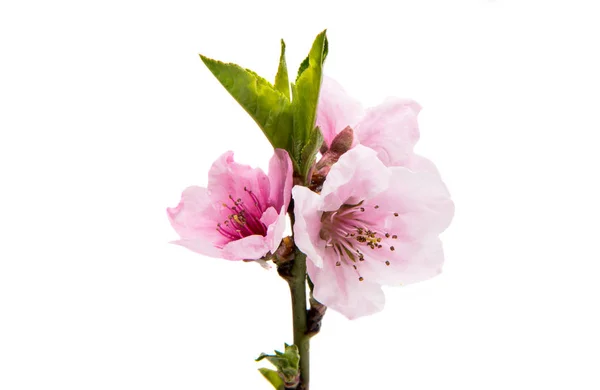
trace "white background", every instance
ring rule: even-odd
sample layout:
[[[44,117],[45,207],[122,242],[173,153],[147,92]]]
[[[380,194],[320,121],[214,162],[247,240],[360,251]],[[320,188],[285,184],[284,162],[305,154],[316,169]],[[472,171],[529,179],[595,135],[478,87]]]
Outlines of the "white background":
[[[15,1],[0,4],[0,389],[269,389],[252,359],[291,341],[291,317],[286,283],[257,265],[204,258],[167,242],[177,238],[166,220],[165,207],[178,204],[180,192],[190,184],[206,185],[206,173],[213,160],[226,150],[234,150],[238,161],[266,168],[271,148],[254,124],[200,62],[197,53],[243,65],[271,79],[276,72],[280,38],[287,40],[289,72],[294,73],[318,32],[328,27],[330,51],[325,70],[368,107],[391,95],[414,98],[424,107],[420,115],[421,139],[416,150],[436,162],[456,202],[456,217],[444,235],[446,263],[443,275],[423,284],[387,290],[387,307],[379,314],[351,322],[331,311],[312,345],[312,389],[600,389],[599,176],[598,134],[600,130],[599,13],[590,2],[470,1],[353,2],[219,1],[202,2],[62,1]]]

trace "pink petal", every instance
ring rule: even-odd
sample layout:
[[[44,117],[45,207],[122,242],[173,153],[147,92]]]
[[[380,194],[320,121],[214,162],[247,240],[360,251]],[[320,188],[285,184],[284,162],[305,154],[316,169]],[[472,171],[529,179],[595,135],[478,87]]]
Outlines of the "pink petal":
[[[167,209],[167,214],[170,222],[174,229],[180,236],[182,240],[172,242],[204,255],[214,257],[220,257],[221,252],[220,248],[228,240],[216,231],[216,223],[215,218],[218,218],[218,214],[210,204],[206,188],[193,186],[187,188],[182,194],[181,200],[177,207]]]
[[[291,198],[291,191],[293,183],[293,177],[292,179],[293,169],[291,159],[286,151],[282,149],[275,149],[274,154],[270,161],[269,168],[269,177],[270,187],[269,204],[273,206],[278,210],[284,205],[286,209],[286,212]]]
[[[323,186],[321,193],[323,200],[322,211],[334,211],[344,204],[353,204],[374,196],[388,187],[391,174],[390,172],[377,157],[376,152],[364,146],[359,145],[344,154],[340,158],[332,167]]]
[[[349,96],[339,83],[324,75],[321,86],[317,111],[316,126],[318,126],[323,134],[325,142],[329,147],[334,137],[347,126],[354,126],[362,115],[363,110],[359,102]]]
[[[385,303],[385,297],[379,284],[365,280],[360,282],[354,270],[348,266],[336,267],[333,262],[325,261],[323,268],[319,268],[310,262],[307,262],[307,269],[310,277],[315,286],[313,292],[315,299],[334,310],[339,312],[350,319],[354,319],[381,311]]]
[[[438,237],[422,242],[407,241],[400,239],[394,243],[395,252],[382,252],[372,253],[368,262],[366,261],[360,264],[360,271],[365,280],[380,284],[391,285],[409,284],[426,280],[439,274],[441,271],[444,260],[444,256],[441,242]],[[389,266],[385,264],[386,259],[390,264]]]
[[[224,237],[216,231],[216,224],[219,217],[217,212],[212,206],[206,188],[195,186],[191,186],[184,190],[182,194],[180,203],[176,207],[167,209],[167,214],[172,226],[182,239],[191,239],[202,238],[207,239],[212,242],[221,243],[225,241]]]
[[[409,255],[407,254],[404,261],[396,263],[390,266],[390,272],[395,273],[397,277],[392,281],[396,284],[408,284],[423,281],[439,274],[442,270],[442,266],[444,262],[444,255],[441,240],[438,238],[432,238],[432,239],[422,243],[420,250],[416,253]]]
[[[266,226],[270,226],[276,223],[277,222],[280,215],[277,210],[273,207],[269,207],[262,215],[260,219],[261,222]]]
[[[266,243],[271,253],[274,253],[280,245],[285,230],[287,217],[287,206],[282,206],[278,214],[274,207],[269,207],[265,212],[261,218],[261,222],[267,226]]]
[[[266,237],[259,235],[252,235],[233,241],[231,241],[224,246],[222,252],[223,258],[230,260],[259,259],[265,255],[269,250],[267,239]]]
[[[220,203],[229,202],[229,195],[236,199],[240,198],[247,204],[252,205],[254,201],[244,189],[252,191],[259,200],[264,208],[268,202],[270,189],[269,179],[260,168],[253,168],[247,165],[239,164],[234,161],[233,152],[230,151],[225,153],[214,162],[209,171],[208,188],[209,195],[213,202],[220,204]]]
[[[214,245],[214,243],[205,239],[201,238],[194,239],[183,239],[170,242],[172,243],[184,247],[194,252],[210,257],[223,258],[223,254],[222,249]]]
[[[360,143],[375,150],[383,163],[388,166],[403,165],[413,152],[413,148],[419,138],[419,130],[417,120],[417,116],[421,108],[417,103],[411,100],[394,98],[390,98],[379,106],[369,109],[364,117],[360,121],[355,129],[355,133]]]
[[[424,239],[430,237],[436,237],[448,227],[454,215],[454,206],[447,189],[437,173],[414,172],[402,167],[391,167],[392,177],[390,188],[385,193],[381,193],[375,201],[398,213],[398,217],[388,216],[390,226],[402,229],[404,235],[413,239]]]
[[[322,248],[326,245],[319,235],[321,222],[320,220],[322,212],[318,210],[321,200],[319,195],[305,187],[299,186],[295,186],[292,191],[294,202],[295,223],[293,227],[295,243],[301,251],[307,255],[308,259],[318,267],[323,267]]]
[[[439,172],[435,164],[428,159],[420,155],[412,154],[408,160],[401,166],[403,166],[415,172],[423,172],[432,174],[436,175],[440,178]]]

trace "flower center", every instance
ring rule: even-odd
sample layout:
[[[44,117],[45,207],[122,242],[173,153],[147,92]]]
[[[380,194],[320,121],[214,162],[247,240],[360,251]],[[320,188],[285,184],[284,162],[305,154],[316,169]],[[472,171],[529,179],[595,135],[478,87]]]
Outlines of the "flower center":
[[[216,230],[224,236],[232,240],[236,240],[242,238],[252,235],[259,235],[266,236],[267,232],[267,227],[260,220],[263,213],[263,209],[259,200],[253,192],[244,187],[244,191],[248,194],[254,206],[248,207],[244,201],[240,198],[235,199],[230,195],[227,203],[222,203],[222,206],[227,209],[230,213],[225,221],[217,224]]]
[[[395,250],[391,240],[397,239],[398,235],[387,232],[380,232],[376,231],[366,217],[370,216],[362,201],[355,205],[344,204],[336,211],[323,213],[321,217],[321,228],[319,235],[326,243],[326,247],[332,251],[336,260],[336,266],[351,266],[357,273],[360,281],[364,280],[359,271],[359,265],[377,251],[385,250],[390,251]],[[390,266],[389,260],[385,260],[385,265]],[[376,210],[380,207],[376,205],[372,209]],[[398,216],[398,212],[392,215]]]

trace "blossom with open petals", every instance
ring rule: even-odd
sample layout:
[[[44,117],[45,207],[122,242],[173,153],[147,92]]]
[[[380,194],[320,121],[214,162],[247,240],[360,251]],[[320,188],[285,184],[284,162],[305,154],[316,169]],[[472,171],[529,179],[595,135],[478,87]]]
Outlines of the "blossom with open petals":
[[[184,190],[178,207],[167,209],[169,220],[181,239],[174,242],[200,254],[232,260],[259,259],[270,252],[274,252],[280,244],[285,227],[286,215],[290,200],[292,183],[292,164],[287,152],[277,148],[270,162],[268,176],[260,169],[236,163],[233,158],[233,152],[227,152],[217,159],[210,168],[207,188],[192,186]]]
[[[364,110],[359,102],[348,95],[339,83],[328,77],[323,77],[318,104],[316,123],[322,131],[326,145],[330,146],[336,135],[349,126],[354,130],[355,144],[362,144],[376,151],[381,161],[387,166],[408,166],[413,156],[413,149],[420,136],[417,120],[417,116],[421,108],[419,104],[409,99],[389,98],[380,105]]]
[[[405,284],[420,281],[436,275],[440,272],[444,258],[439,235],[449,224],[453,216],[454,206],[449,194],[437,171],[425,164],[422,170],[403,167],[387,167],[379,160],[377,151],[360,145],[343,154],[331,168],[319,195],[305,187],[297,186],[292,189],[295,206],[295,219],[294,230],[296,246],[307,255],[308,273],[314,285],[313,293],[316,300],[352,319],[379,311],[384,307],[384,297],[381,286]]]

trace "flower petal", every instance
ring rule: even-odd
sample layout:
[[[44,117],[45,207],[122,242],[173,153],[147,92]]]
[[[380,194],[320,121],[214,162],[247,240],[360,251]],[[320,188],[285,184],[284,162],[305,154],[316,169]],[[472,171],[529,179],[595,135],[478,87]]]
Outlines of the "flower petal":
[[[266,237],[259,235],[252,235],[233,241],[231,241],[224,246],[222,252],[223,258],[230,260],[243,260],[248,259],[252,260],[259,259],[265,255],[269,250],[267,239]]]
[[[398,217],[388,216],[390,226],[397,226],[394,230],[403,229],[403,235],[416,239],[424,239],[428,237],[436,237],[448,227],[454,215],[454,204],[446,187],[437,173],[421,172],[414,172],[402,167],[391,167],[392,177],[390,188],[380,195],[380,202],[399,214]]]
[[[194,252],[210,257],[223,258],[223,252],[221,248],[216,246],[212,242],[202,238],[197,238],[193,239],[184,239],[173,241],[170,243],[184,247]]]
[[[387,188],[389,184],[391,173],[377,157],[376,152],[364,146],[359,145],[344,154],[340,158],[332,167],[323,186],[321,193],[323,197],[323,205],[321,210],[326,211],[334,211],[344,204],[351,204],[356,203],[374,196]]]
[[[273,206],[278,210],[284,205],[286,209],[286,212],[291,198],[291,191],[293,183],[293,177],[292,179],[293,170],[292,163],[287,151],[280,149],[275,149],[274,154],[270,161],[268,174],[270,185],[269,205]]]
[[[411,155],[414,147],[419,138],[419,132],[417,116],[421,108],[416,102],[406,99],[390,98],[379,106],[369,109],[365,115],[356,126],[355,133],[360,143],[375,150],[383,163],[388,166],[404,165]]]
[[[317,112],[316,125],[320,128],[326,144],[329,146],[334,137],[347,126],[354,126],[363,114],[363,110],[360,103],[348,95],[341,85],[331,78],[324,76],[322,82],[319,97]]]
[[[319,236],[321,222],[320,220],[322,212],[318,210],[321,200],[320,196],[305,187],[299,186],[295,186],[292,190],[294,205],[295,222],[293,227],[295,243],[302,252],[306,254],[308,259],[314,263],[317,267],[323,267],[322,249],[325,243]]]
[[[323,268],[319,268],[310,262],[307,263],[307,271],[314,285],[313,295],[315,299],[334,310],[338,311],[349,319],[354,319],[381,311],[385,303],[385,297],[381,288],[377,283],[370,282],[367,280],[359,281],[358,277],[354,270],[350,266],[346,265],[338,267],[332,262],[326,261]]]
[[[195,186],[191,186],[183,191],[180,202],[177,207],[167,209],[167,215],[172,226],[182,239],[197,239],[201,238],[217,245],[223,244],[226,240],[223,236],[216,231],[216,225],[219,218],[219,213],[212,207],[206,188]]]
[[[408,284],[423,281],[439,274],[442,270],[442,266],[444,262],[444,254],[441,240],[438,238],[434,238],[423,243],[418,252],[406,257],[404,261],[396,263],[390,266],[390,272],[398,276],[393,280],[394,284]]]
[[[261,218],[261,222],[267,226],[266,242],[268,248],[271,253],[275,253],[281,242],[285,230],[287,215],[287,206],[282,206],[278,214],[274,207],[269,207],[265,212]]]
[[[233,152],[229,151],[220,156],[213,164],[209,170],[208,187],[208,192],[213,202],[218,203],[229,202],[229,195],[236,199],[240,198],[247,204],[251,205],[255,202],[244,188],[253,192],[265,209],[268,202],[270,190],[269,178],[264,173],[261,169],[241,164],[235,162]]]
[[[401,165],[415,172],[423,172],[432,174],[436,175],[441,178],[438,170],[434,163],[428,159],[420,155],[412,154],[405,164]]]
[[[441,242],[437,237],[423,242],[405,241],[400,239],[394,243],[395,252],[383,252],[371,253],[369,260],[361,263],[359,269],[365,280],[379,284],[390,285],[401,285],[413,283],[426,280],[437,275],[441,272],[444,259],[444,255]],[[385,264],[386,259],[390,263],[389,266]]]
[[[181,239],[171,243],[185,247],[197,253],[211,257],[222,257],[222,246],[229,240],[216,231],[216,225],[220,214],[212,207],[206,188],[194,186],[191,186],[184,190],[182,194],[180,203],[176,207],[167,209],[167,215],[172,226],[181,238]]]

